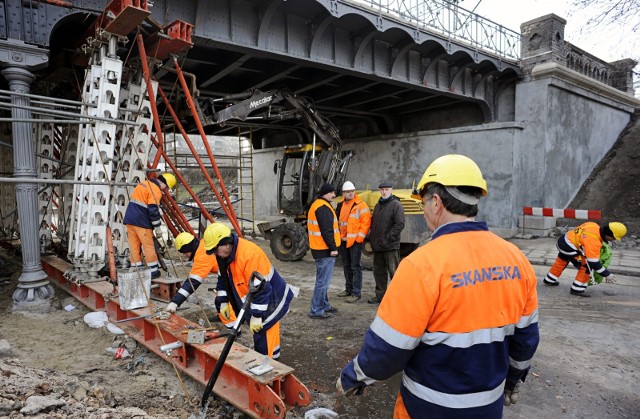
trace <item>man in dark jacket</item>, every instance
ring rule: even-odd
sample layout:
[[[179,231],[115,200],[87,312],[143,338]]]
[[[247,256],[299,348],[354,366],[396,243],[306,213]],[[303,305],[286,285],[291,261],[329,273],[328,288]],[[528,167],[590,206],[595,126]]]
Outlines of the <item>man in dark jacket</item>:
[[[379,186],[381,197],[374,209],[369,239],[373,252],[373,272],[376,285],[375,291],[376,295],[368,300],[371,305],[380,303],[386,291],[388,282],[395,274],[399,261],[400,236],[405,224],[404,209],[398,198],[392,194],[392,183],[384,181]]]

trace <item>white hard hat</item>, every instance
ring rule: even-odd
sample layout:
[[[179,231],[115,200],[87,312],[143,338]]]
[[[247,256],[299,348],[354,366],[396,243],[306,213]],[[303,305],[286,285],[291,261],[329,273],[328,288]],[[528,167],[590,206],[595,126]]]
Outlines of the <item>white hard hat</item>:
[[[350,181],[347,181],[343,184],[342,189],[344,191],[353,191],[356,189],[354,184]]]

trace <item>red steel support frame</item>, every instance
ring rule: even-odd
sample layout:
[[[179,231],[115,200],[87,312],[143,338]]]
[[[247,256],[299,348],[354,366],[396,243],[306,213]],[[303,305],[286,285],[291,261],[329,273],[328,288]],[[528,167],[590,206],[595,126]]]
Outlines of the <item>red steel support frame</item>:
[[[165,160],[165,161],[170,167],[176,176],[191,196],[195,201],[198,206],[207,219],[211,222],[216,222],[206,209],[204,205],[193,191],[170,158],[163,149],[161,149],[156,141],[152,135],[151,140],[156,147],[158,147],[159,153],[161,153]],[[188,232],[194,234],[194,233],[190,226]]]
[[[184,129],[181,123],[163,90],[158,86],[158,93],[162,98],[169,112],[173,119],[176,126],[180,132],[193,155],[210,187],[215,192],[220,204],[231,221],[233,219],[228,215],[233,214],[235,216],[232,206],[227,207],[218,192],[216,187],[203,162],[188,135]],[[235,231],[240,231],[238,226],[234,225]],[[219,177],[220,185],[224,185]],[[241,231],[238,235],[242,237]],[[204,213],[208,216],[208,211]],[[223,190],[226,191],[223,186]]]
[[[297,406],[306,406],[311,402],[308,388],[293,375],[294,369],[271,359],[274,369],[263,375],[255,376],[247,370],[261,364],[264,356],[239,344],[234,344],[213,390],[215,394],[228,401],[251,417],[258,418],[284,418],[288,409]],[[174,314],[167,320],[156,320],[151,317],[138,319],[121,323],[121,329],[150,350],[199,382],[206,385],[225,343],[225,338],[216,338],[208,340],[203,344],[187,344],[187,335],[181,332],[198,325]],[[42,260],[43,268],[55,284],[69,293],[90,309],[105,311],[111,322],[152,314],[149,307],[133,310],[122,310],[116,300],[106,300],[103,296],[112,291],[112,287],[107,281],[78,285],[67,281],[62,274],[73,266],[55,256],[45,256]],[[174,350],[168,356],[159,349],[160,345],[182,341],[182,347]]]
[[[220,173],[214,156],[209,145],[201,122],[199,117],[188,86],[181,68],[175,56],[173,58],[175,68],[187,102],[188,107],[193,117],[201,137],[217,178],[220,184],[221,189],[224,196],[225,200],[221,198],[217,188],[212,188],[222,207],[227,215],[237,234],[241,237],[243,237],[242,229],[239,226],[238,221],[233,209],[227,190]]]
[[[211,159],[219,182],[226,199],[229,204],[227,206],[220,195],[217,188],[213,182],[206,169],[201,163],[197,152],[193,147],[187,136],[184,136],[193,154],[199,162],[202,172],[205,176],[236,232],[240,237],[244,237],[240,228],[221,176],[209,147],[206,136],[203,136],[203,141]],[[161,134],[161,130],[156,101],[154,95],[149,95],[154,122],[157,138],[153,142],[159,150],[152,165],[153,168],[156,168],[162,154],[168,163],[169,161],[168,157],[164,151],[164,144]],[[147,85],[151,86],[151,77],[147,61],[147,57],[142,36],[139,34],[136,38],[143,71],[143,76]],[[204,207],[199,204],[206,217],[212,222],[214,221],[210,214]],[[170,165],[174,173],[178,174],[177,168],[172,163]],[[180,180],[185,185],[184,178],[180,175]],[[190,98],[187,87],[185,95]],[[170,108],[170,105],[163,94],[162,95]],[[197,120],[198,125],[200,120]],[[160,87],[157,88],[161,91]]]

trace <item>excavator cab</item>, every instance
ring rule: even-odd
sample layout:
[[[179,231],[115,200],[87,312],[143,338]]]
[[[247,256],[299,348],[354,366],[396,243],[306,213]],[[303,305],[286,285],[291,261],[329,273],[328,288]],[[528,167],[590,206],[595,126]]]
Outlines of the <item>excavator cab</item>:
[[[279,213],[291,218],[272,222],[262,223],[258,226],[264,236],[269,239],[272,252],[278,259],[286,261],[296,261],[302,259],[309,249],[305,220],[308,209],[317,196],[318,191],[322,185],[327,182],[333,184],[338,194],[345,179],[352,153],[342,153],[336,150],[324,148],[319,145],[306,144],[297,146],[285,147],[283,159],[276,162],[276,169],[278,181],[278,193],[277,197]]]
[[[308,207],[313,199],[313,190],[317,189],[315,175],[317,158],[322,152],[322,147],[308,144],[306,145],[291,147],[285,147],[284,155],[281,161],[278,162],[278,190],[277,199],[278,209],[281,214],[290,215],[297,219],[305,214]]]

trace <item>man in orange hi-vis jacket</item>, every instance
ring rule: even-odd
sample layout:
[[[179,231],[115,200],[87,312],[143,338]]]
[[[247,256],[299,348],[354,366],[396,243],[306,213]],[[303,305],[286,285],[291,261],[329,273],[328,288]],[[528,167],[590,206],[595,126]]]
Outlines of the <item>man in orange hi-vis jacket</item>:
[[[519,249],[489,231],[486,222],[475,222],[479,201],[487,192],[486,182],[478,166],[470,158],[460,155],[446,155],[435,160],[426,170],[414,195],[421,199],[428,228],[433,232],[432,240],[409,255],[401,262],[380,305],[375,318],[364,338],[364,343],[358,354],[342,371],[336,385],[339,393],[361,393],[364,387],[403,371],[402,381],[394,412],[394,418],[444,417],[451,418],[502,418],[503,406],[517,402],[518,382],[525,380],[539,341],[536,278],[533,268]]]
[[[558,279],[570,261],[578,270],[575,279],[570,289],[570,294],[582,297],[591,297],[586,291],[592,272],[597,273],[604,277],[606,282],[614,282],[614,275],[600,263],[600,254],[603,243],[615,240],[620,240],[627,232],[626,226],[618,222],[611,222],[604,226],[600,226],[593,222],[587,222],[561,236],[557,241],[558,255],[553,265],[542,282],[550,287],[559,285]]]
[[[176,177],[170,173],[164,173],[157,178],[144,181],[137,185],[134,189],[127,207],[123,221],[126,226],[128,240],[130,248],[130,261],[132,267],[139,267],[143,266],[142,255],[144,251],[144,258],[147,266],[151,271],[151,279],[160,278],[159,264],[153,240],[153,229],[157,238],[162,238],[160,204],[163,190],[167,188],[172,189],[176,186]]]
[[[355,192],[355,186],[351,181],[347,181],[343,184],[342,191],[345,199],[337,205],[336,214],[338,217],[340,233],[342,242],[338,250],[342,260],[345,279],[345,290],[338,294],[338,297],[347,297],[346,302],[353,303],[360,300],[362,287],[362,267],[361,260],[363,243],[369,233],[371,222],[371,214],[368,205]]]

